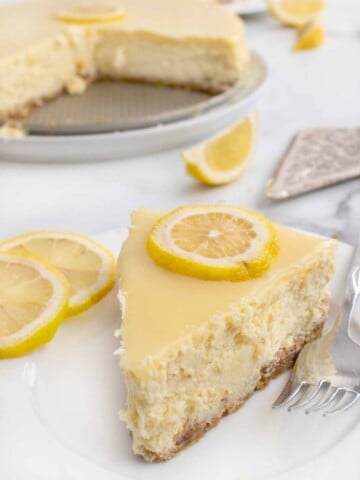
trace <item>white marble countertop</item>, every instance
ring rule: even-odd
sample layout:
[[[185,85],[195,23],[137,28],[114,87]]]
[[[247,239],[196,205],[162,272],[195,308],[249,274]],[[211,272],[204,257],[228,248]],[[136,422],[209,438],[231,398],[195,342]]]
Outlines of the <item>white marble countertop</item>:
[[[34,229],[49,229],[72,230],[91,234],[127,225],[129,212],[135,207],[144,206],[171,208],[180,204],[199,203],[233,203],[263,212],[275,221],[335,236],[354,243],[360,227],[360,181],[356,180],[281,202],[271,202],[264,197],[264,185],[274,168],[276,162],[298,129],[313,126],[331,126],[348,127],[360,125],[359,90],[360,86],[360,4],[357,0],[331,0],[326,16],[328,37],[324,46],[319,50],[297,53],[291,53],[295,32],[281,26],[265,14],[247,19],[248,42],[268,60],[271,71],[271,78],[259,107],[260,130],[259,143],[254,161],[240,180],[228,186],[217,188],[208,188],[198,184],[186,175],[178,149],[143,157],[88,164],[31,164],[8,162],[4,158],[0,159],[0,239]]]

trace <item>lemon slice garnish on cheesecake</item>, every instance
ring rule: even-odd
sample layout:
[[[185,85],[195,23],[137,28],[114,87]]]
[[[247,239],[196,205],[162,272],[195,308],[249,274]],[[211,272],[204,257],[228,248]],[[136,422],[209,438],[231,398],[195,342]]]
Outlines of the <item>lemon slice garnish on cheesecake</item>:
[[[323,27],[320,22],[312,22],[303,28],[299,29],[298,34],[297,40],[293,48],[294,51],[299,51],[308,49],[312,49],[320,47],[324,43],[325,37],[325,32]]]
[[[102,23],[118,21],[122,19],[126,14],[126,9],[114,2],[102,1],[104,2],[86,2],[75,5],[66,9],[60,10],[55,15],[56,19],[66,23],[83,24],[90,23]]]
[[[269,267],[273,259],[277,256],[279,248],[275,230],[271,222],[261,215],[235,206],[188,206],[178,208],[162,218],[154,225],[148,238],[147,246],[148,254],[160,266],[178,273],[206,280],[242,281],[261,276]]]
[[[28,255],[41,260],[57,268],[69,281],[70,293],[67,316],[72,316],[90,307],[96,303],[113,287],[115,279],[115,262],[112,253],[97,243],[82,235],[71,233],[44,231],[26,233],[8,240],[0,244],[0,251],[8,251],[15,254]]]
[[[324,11],[326,4],[326,0],[267,0],[267,2],[270,13],[281,22],[286,25],[297,27],[301,27],[318,18]]]
[[[252,157],[256,143],[257,123],[257,114],[253,113],[240,122],[225,130],[219,134],[205,142],[198,145],[182,153],[182,155],[185,161],[186,169],[189,174],[203,183],[210,185],[220,185],[229,183],[237,179],[242,174]]]
[[[49,266],[29,258],[17,256],[5,253],[0,253],[0,358],[7,358],[20,356],[49,341],[54,335],[58,327],[63,320],[67,311],[68,293],[68,282],[62,274]]]

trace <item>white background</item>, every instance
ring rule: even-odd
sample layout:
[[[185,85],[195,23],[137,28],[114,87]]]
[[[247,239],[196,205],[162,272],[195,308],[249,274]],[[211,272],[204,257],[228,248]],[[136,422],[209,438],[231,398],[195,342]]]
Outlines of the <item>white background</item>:
[[[295,35],[293,31],[282,27],[265,14],[247,20],[248,42],[265,57],[271,67],[271,78],[259,108],[260,126],[259,144],[254,161],[240,180],[229,186],[211,189],[202,186],[186,176],[179,149],[146,157],[116,160],[95,164],[55,165],[15,163],[0,159],[0,238],[39,228],[72,230],[87,233],[95,233],[127,225],[130,209],[140,205],[169,208],[186,203],[235,203],[262,211],[274,220],[343,238],[354,242],[359,229],[360,183],[356,180],[281,203],[266,201],[264,194],[264,185],[279,158],[298,129],[311,126],[360,126],[360,1],[330,0],[326,20],[328,37],[324,46],[319,50],[294,54],[291,50]],[[101,362],[110,360],[106,355],[114,348],[112,317],[94,309],[90,313],[94,318],[81,319],[63,327],[49,347],[10,365],[2,361],[0,378],[6,388],[0,388],[0,408],[3,415],[2,424],[6,445],[0,443],[0,451],[6,452],[0,463],[16,474],[1,476],[5,480],[22,480],[15,472],[25,471],[32,480],[121,478],[117,475],[109,474],[61,446],[38,421],[27,398],[28,388],[23,379],[23,367],[36,364],[52,377],[54,370],[51,360],[59,361],[61,375],[57,374],[53,387],[60,387],[54,393],[51,389],[41,399],[52,408],[48,418],[59,420],[68,400],[82,412],[81,396],[76,389],[86,392],[78,381],[85,371],[93,372],[80,345],[96,367],[109,374]],[[360,478],[353,447],[359,448],[359,428],[326,456],[320,456],[310,466],[282,476],[283,480],[315,477],[320,480],[345,477],[347,472],[356,480]],[[246,406],[247,411],[263,400],[268,406],[279,390],[279,384],[274,382],[269,388]],[[302,423],[304,417],[286,417],[287,411],[271,418],[284,418],[284,429],[289,429],[289,422]],[[218,428],[223,430],[237,420],[240,428],[247,415],[227,418]],[[300,439],[294,437],[287,442],[282,455],[295,455],[291,448]],[[63,426],[72,433],[79,425],[67,415]],[[93,418],[100,421],[105,408],[99,409],[95,403]],[[101,342],[105,336],[104,353],[99,355],[95,338]],[[114,378],[109,378],[109,391],[119,377],[116,366]],[[74,381],[69,395],[65,395],[70,377]],[[320,443],[314,423],[312,441]],[[260,446],[266,437],[261,423]],[[218,457],[209,455],[209,464],[217,462]],[[86,335],[81,343],[75,335]],[[212,442],[210,434],[202,442]],[[103,438],[97,434],[93,436],[98,442]],[[86,320],[86,328],[81,330],[81,324]],[[95,453],[102,452],[96,443]],[[231,477],[231,472],[224,472],[224,476]],[[16,410],[17,415],[5,415]],[[114,410],[119,403],[115,397]],[[85,378],[96,379],[96,374]],[[32,370],[24,372],[31,377]],[[303,435],[308,431],[299,428]],[[95,392],[104,393],[96,387]],[[49,400],[57,398],[58,403]]]
[[[281,203],[266,201],[264,194],[264,185],[279,158],[299,128],[314,126],[354,126],[360,124],[359,90],[360,80],[360,1],[329,0],[326,22],[328,36],[324,46],[319,50],[296,53],[290,52],[295,36],[294,31],[283,27],[266,15],[253,16],[246,21],[249,44],[265,57],[271,69],[271,78],[259,108],[260,130],[258,149],[254,161],[240,180],[232,185],[213,189],[202,186],[186,176],[179,149],[143,157],[88,164],[31,164],[7,162],[5,158],[0,158],[0,239],[28,230],[43,229],[73,230],[90,234],[126,225],[131,208],[142,205],[169,208],[186,203],[234,203],[262,211],[275,220],[336,235],[343,230],[347,240],[355,239],[356,221],[356,207],[360,207],[360,186],[357,180]]]

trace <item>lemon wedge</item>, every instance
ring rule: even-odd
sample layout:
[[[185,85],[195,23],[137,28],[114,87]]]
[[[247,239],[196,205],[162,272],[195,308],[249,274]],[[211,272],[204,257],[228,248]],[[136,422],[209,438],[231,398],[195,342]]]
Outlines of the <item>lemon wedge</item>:
[[[267,0],[268,7],[271,14],[281,22],[286,25],[297,27],[302,27],[318,18],[323,13],[326,4],[326,0]]]
[[[118,21],[122,19],[126,14],[126,9],[114,2],[85,2],[63,10],[58,11],[56,14],[56,19],[66,23],[82,24],[87,23],[102,23]]]
[[[0,358],[7,358],[20,356],[49,341],[54,335],[58,327],[63,320],[67,311],[68,291],[68,282],[62,274],[54,269],[29,258],[18,257],[11,254],[0,253]]]
[[[113,255],[105,248],[85,236],[73,233],[69,233],[45,231],[38,231],[25,234],[8,240],[0,244],[0,251],[8,251],[15,254],[28,255],[41,260],[57,268],[67,279],[69,283],[70,293],[67,316],[71,316],[89,308],[96,303],[113,287],[115,279],[115,263]]]
[[[159,265],[169,270],[186,275],[207,280],[241,281],[260,276],[268,269],[273,259],[277,256],[279,248],[275,230],[271,222],[261,215],[235,206],[188,206],[179,208],[164,216],[154,225],[148,238],[147,247],[149,256]]]
[[[188,175],[189,174],[201,182],[210,185],[221,185],[229,183],[237,179],[242,174],[252,157],[255,149],[257,128],[257,114],[253,113],[242,121],[231,127],[205,142],[198,145],[182,153]]]
[[[312,49],[320,47],[324,43],[325,37],[325,32],[323,27],[321,23],[317,22],[314,22],[301,29],[299,29],[298,36],[297,40],[293,48],[294,51],[299,51],[308,49]]]

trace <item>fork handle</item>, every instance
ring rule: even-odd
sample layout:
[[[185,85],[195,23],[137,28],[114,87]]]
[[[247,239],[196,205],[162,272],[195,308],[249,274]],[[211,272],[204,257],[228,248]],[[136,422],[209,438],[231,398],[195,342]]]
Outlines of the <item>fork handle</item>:
[[[348,335],[350,336],[350,325],[352,318],[357,302],[360,297],[360,236],[353,255],[349,272],[345,297],[345,300],[342,308],[343,320],[346,326]]]

